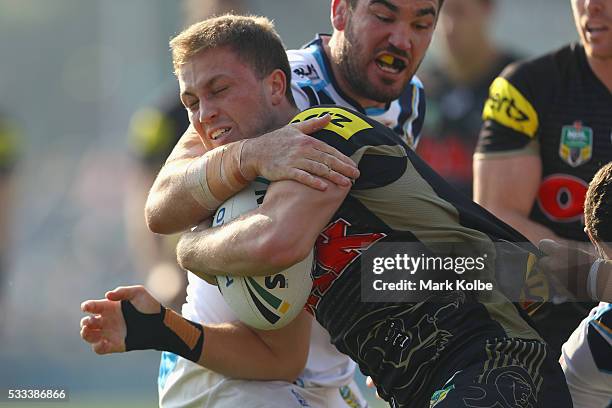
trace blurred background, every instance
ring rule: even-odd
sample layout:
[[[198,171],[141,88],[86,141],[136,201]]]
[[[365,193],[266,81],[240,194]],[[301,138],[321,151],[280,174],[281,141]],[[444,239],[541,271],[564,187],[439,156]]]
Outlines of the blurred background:
[[[63,388],[69,392],[72,406],[156,406],[156,383],[159,353],[138,352],[120,356],[97,357],[79,337],[80,303],[85,299],[102,297],[105,291],[119,285],[145,282],[145,274],[128,241],[124,211],[135,160],[129,148],[130,123],[135,113],[166,90],[178,87],[172,73],[168,40],[182,28],[183,18],[179,0],[0,0],[0,113],[10,125],[16,160],[12,172],[12,184],[0,199],[8,204],[1,214],[10,221],[8,232],[2,238],[6,246],[0,298],[0,387],[4,394],[7,388]],[[577,39],[568,0],[499,0],[491,27],[496,43],[525,57],[539,54]],[[287,48],[296,48],[309,41],[318,32],[330,32],[329,0],[246,0],[247,11],[273,18]],[[440,55],[439,38],[434,41],[423,70]],[[141,215],[131,221],[145,225]]]

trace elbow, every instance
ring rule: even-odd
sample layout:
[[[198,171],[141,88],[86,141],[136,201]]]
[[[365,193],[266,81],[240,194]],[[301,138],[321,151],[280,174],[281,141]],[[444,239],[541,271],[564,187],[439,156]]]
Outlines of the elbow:
[[[277,373],[278,377],[278,380],[285,381],[292,383],[295,382],[304,370],[307,362],[308,354],[308,349],[306,346],[306,349],[299,352],[299,355],[295,355],[287,356],[281,359],[282,363],[278,365],[280,372]]]
[[[164,234],[164,227],[162,223],[160,218],[155,215],[155,211],[147,205],[145,208],[145,221],[150,231],[154,233],[160,234]]]
[[[170,227],[166,222],[163,221],[167,218],[163,217],[159,208],[154,201],[150,195],[146,202],[144,211],[145,215],[145,220],[146,224],[150,231],[154,233],[167,235],[172,234],[178,232]]]
[[[292,364],[292,366],[286,368],[283,373],[279,373],[279,381],[286,381],[290,383],[294,383],[302,373],[305,367],[306,360],[304,360],[303,364]]]
[[[193,271],[195,267],[196,263],[196,253],[193,249],[193,245],[187,235],[183,235],[179,240],[176,249],[177,262],[180,267],[185,270]]]

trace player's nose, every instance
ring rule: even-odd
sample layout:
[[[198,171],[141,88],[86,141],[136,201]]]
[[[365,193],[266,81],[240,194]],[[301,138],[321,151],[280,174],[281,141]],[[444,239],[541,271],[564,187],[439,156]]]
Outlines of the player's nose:
[[[388,40],[390,45],[394,48],[396,48],[398,52],[402,56],[409,54],[412,49],[412,42],[410,37],[409,28],[404,24],[397,24],[391,32],[390,32]]]
[[[201,101],[200,106],[199,113],[199,118],[200,123],[204,124],[208,124],[212,122],[218,115],[218,108],[214,105],[210,103],[202,102]]]

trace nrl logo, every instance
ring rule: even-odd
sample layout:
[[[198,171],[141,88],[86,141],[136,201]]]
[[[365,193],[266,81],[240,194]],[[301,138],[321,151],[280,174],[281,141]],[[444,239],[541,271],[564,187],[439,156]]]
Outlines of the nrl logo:
[[[581,121],[575,121],[573,125],[564,126],[562,129],[559,150],[560,157],[568,164],[573,167],[579,166],[589,161],[592,157],[593,137],[593,130],[589,127],[583,126]]]

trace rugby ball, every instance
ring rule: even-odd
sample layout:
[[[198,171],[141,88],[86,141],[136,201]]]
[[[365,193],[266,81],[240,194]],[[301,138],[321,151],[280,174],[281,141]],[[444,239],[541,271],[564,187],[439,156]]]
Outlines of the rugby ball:
[[[305,259],[289,268],[271,276],[250,277],[222,276],[217,277],[218,287],[224,299],[230,308],[242,322],[257,329],[270,330],[281,328],[293,320],[303,308],[310,293],[312,285],[312,275],[313,251]],[[269,182],[263,178],[258,178],[218,208],[212,223],[213,227],[222,225],[246,212],[256,209],[263,201]]]

